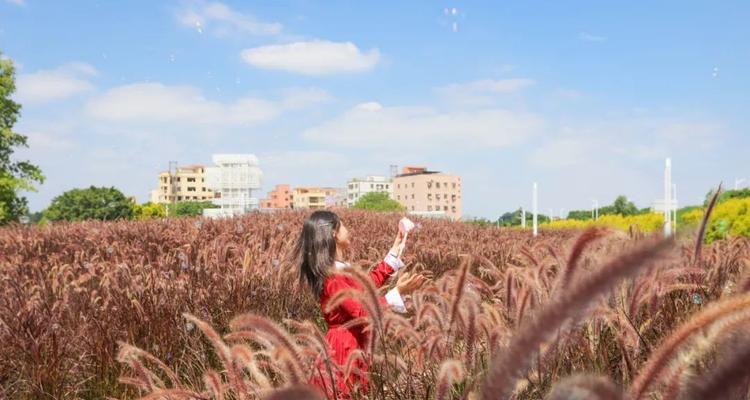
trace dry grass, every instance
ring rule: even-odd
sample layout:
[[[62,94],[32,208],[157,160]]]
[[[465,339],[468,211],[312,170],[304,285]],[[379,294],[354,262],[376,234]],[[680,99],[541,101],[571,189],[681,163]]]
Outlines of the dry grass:
[[[142,222],[91,222],[30,229],[19,227],[0,229],[0,355],[0,398],[43,399],[108,397],[253,399],[260,398],[317,398],[303,386],[313,374],[331,376],[339,368],[355,373],[363,361],[370,362],[368,398],[615,398],[625,393],[632,398],[678,398],[690,395],[688,388],[709,392],[720,386],[737,399],[747,398],[747,375],[722,373],[746,359],[747,343],[728,339],[748,326],[747,291],[750,273],[750,240],[724,240],[698,251],[694,237],[673,243],[614,232],[543,231],[536,240],[521,230],[488,228],[441,221],[422,221],[404,258],[411,270],[428,270],[436,274],[435,282],[407,299],[411,312],[402,316],[378,308],[371,287],[354,295],[372,312],[368,323],[374,338],[367,353],[355,352],[345,367],[328,363],[318,303],[306,288],[300,288],[285,259],[297,235],[304,213],[256,214],[224,222],[189,219]],[[348,211],[341,214],[355,239],[349,259],[365,267],[381,259],[394,233],[399,216]]]

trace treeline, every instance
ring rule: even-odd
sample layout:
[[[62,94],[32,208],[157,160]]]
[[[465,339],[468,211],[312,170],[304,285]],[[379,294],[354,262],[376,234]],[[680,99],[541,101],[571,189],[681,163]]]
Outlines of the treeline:
[[[203,209],[218,207],[210,202],[184,201],[169,205],[147,202],[139,205],[134,198],[128,198],[119,190],[113,187],[91,187],[82,189],[74,189],[67,191],[53,199],[49,207],[42,211],[30,215],[28,222],[39,224],[55,221],[111,220],[140,220],[169,217],[197,216],[202,214]]]

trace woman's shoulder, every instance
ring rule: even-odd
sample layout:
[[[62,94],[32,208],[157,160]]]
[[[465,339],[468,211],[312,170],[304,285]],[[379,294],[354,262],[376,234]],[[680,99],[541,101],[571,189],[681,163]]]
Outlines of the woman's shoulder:
[[[324,290],[328,291],[334,289],[342,287],[349,287],[353,286],[354,282],[351,278],[343,274],[333,272],[329,274],[325,279],[324,284]]]

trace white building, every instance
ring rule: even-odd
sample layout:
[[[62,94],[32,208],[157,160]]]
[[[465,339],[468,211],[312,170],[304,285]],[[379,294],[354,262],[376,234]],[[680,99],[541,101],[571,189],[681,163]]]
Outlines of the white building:
[[[386,192],[391,200],[393,197],[393,186],[392,179],[381,176],[368,176],[364,179],[355,178],[348,181],[346,192],[346,202],[348,207],[352,207],[356,203],[359,198],[368,193],[373,192]]]
[[[241,215],[258,208],[259,204],[258,198],[253,196],[254,192],[260,190],[262,174],[257,157],[251,154],[216,154],[211,158],[216,166],[205,169],[206,180],[206,186],[216,193],[212,202],[220,208],[214,209],[204,209],[203,216],[214,217]]]

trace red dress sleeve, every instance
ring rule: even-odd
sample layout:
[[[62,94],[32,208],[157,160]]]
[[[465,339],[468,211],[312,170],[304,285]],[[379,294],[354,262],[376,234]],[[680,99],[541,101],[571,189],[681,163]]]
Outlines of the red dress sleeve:
[[[367,311],[361,303],[352,297],[344,299],[337,308],[331,311],[331,315],[329,316],[333,323],[342,323],[355,318],[363,317],[368,315]],[[339,291],[352,289],[361,290],[358,284],[347,278],[341,277],[331,278],[326,286],[322,300],[322,305],[324,310],[329,299],[336,295]],[[384,296],[379,296],[378,301],[384,305],[388,305]]]
[[[398,258],[391,254],[388,254],[384,260],[380,262],[377,266],[370,271],[369,275],[375,286],[378,288],[382,286],[394,272],[403,267],[403,262]]]

